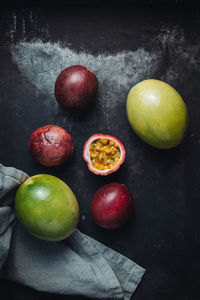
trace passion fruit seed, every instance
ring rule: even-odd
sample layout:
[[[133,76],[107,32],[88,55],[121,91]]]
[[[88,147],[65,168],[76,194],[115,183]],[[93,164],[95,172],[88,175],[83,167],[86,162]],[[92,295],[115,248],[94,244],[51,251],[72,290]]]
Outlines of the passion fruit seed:
[[[118,162],[120,159],[121,154],[120,149],[118,144],[111,140],[104,138],[100,138],[95,140],[91,143],[91,144],[89,149],[91,162],[94,168],[98,169],[99,170],[105,170],[113,168]]]

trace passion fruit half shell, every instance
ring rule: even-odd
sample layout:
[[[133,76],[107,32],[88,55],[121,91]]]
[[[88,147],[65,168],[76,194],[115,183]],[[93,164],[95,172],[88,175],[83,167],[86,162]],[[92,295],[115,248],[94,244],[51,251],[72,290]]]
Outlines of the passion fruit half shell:
[[[83,151],[83,157],[87,163],[88,169],[92,172],[97,175],[103,175],[105,176],[114,172],[118,170],[123,163],[125,159],[126,153],[124,146],[121,141],[114,137],[109,135],[99,134],[94,134],[87,140],[84,146]]]

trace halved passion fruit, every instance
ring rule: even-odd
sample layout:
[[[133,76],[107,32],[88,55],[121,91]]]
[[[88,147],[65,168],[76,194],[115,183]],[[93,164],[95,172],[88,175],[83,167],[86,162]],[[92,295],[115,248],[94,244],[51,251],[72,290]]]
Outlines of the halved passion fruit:
[[[88,166],[89,170],[95,174],[100,175],[107,175],[118,170],[121,165],[125,160],[126,152],[123,144],[116,138],[112,136],[108,135],[98,134],[94,134],[87,140],[84,146],[83,152],[83,156]]]

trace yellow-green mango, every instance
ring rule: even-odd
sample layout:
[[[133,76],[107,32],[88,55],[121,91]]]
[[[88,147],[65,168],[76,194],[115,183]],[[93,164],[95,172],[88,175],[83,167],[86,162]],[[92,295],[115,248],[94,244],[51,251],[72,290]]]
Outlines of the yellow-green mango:
[[[187,130],[188,122],[188,113],[186,105],[179,93],[171,86],[163,81],[152,79],[147,79],[136,84],[130,91],[127,98],[126,108],[127,110],[127,116],[130,124],[137,135],[145,142],[155,147],[162,149],[168,149],[177,146],[183,140]]]

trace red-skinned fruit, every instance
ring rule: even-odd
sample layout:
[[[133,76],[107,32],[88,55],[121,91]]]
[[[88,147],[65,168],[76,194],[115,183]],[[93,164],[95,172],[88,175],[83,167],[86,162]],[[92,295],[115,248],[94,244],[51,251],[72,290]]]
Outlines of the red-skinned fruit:
[[[133,198],[128,188],[121,184],[117,183],[111,183],[101,187],[101,188],[97,190],[92,199],[91,204],[91,211],[94,221],[100,226],[107,229],[115,229],[122,226],[128,221],[131,216],[133,209]]]
[[[29,143],[29,149],[30,153],[35,160],[41,164],[45,166],[57,166],[65,163],[71,156],[74,150],[74,146],[72,138],[70,134],[66,130],[59,126],[53,125],[46,125],[35,130],[31,135]]]
[[[81,110],[86,108],[95,98],[97,94],[98,88],[98,81],[96,75],[90,70],[84,66],[80,65],[75,65],[64,69],[59,75],[55,83],[55,87],[54,91],[56,99],[61,106],[68,110]]]
[[[123,163],[125,159],[126,153],[124,146],[118,139],[112,136],[108,135],[98,134],[94,134],[87,140],[84,146],[83,151],[83,157],[87,163],[88,169],[92,172],[97,175],[107,175],[118,170]]]

